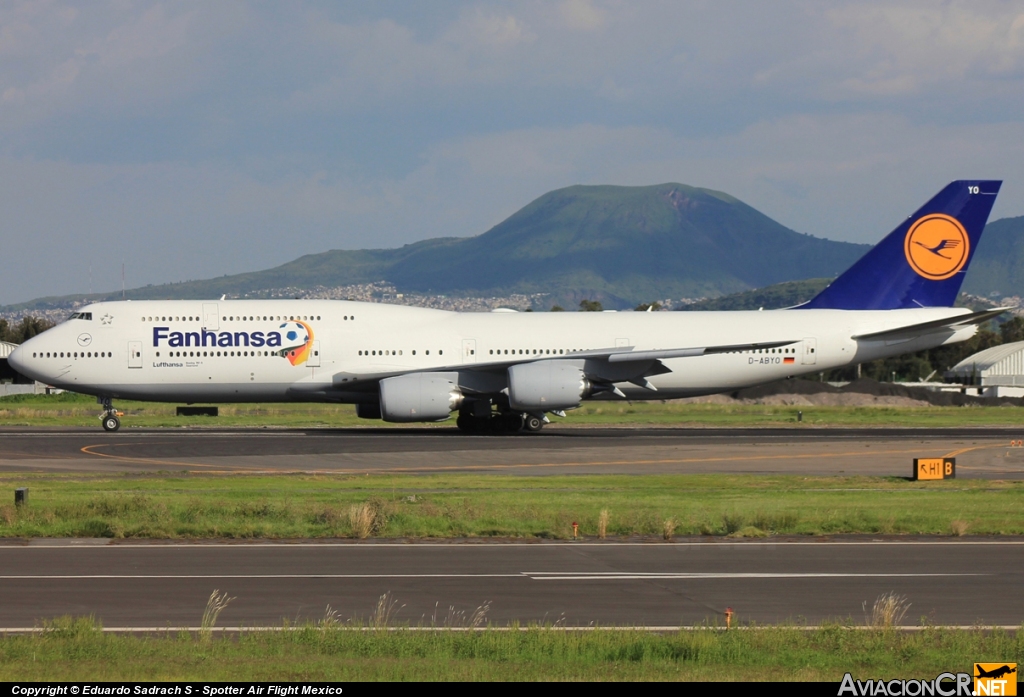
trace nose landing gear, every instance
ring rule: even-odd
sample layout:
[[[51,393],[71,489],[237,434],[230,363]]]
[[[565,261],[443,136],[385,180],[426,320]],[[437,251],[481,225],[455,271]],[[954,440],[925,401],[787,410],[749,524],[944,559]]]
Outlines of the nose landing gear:
[[[112,404],[112,399],[108,397],[98,399],[103,406],[104,412],[100,418],[102,423],[103,429],[108,432],[116,432],[120,427],[120,421],[119,417],[123,416],[123,412],[117,411]]]

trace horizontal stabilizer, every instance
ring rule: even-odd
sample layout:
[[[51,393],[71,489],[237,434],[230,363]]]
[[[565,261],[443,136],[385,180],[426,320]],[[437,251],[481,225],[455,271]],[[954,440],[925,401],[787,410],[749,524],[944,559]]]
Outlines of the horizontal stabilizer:
[[[983,323],[1013,308],[1003,307],[958,316],[874,332],[853,336],[854,340],[888,340],[906,337],[913,338],[925,334],[941,331],[945,329],[956,330],[968,326]]]

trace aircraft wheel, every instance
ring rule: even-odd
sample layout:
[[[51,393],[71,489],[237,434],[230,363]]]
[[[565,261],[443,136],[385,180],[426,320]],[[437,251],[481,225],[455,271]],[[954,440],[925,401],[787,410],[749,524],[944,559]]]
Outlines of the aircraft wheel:
[[[110,432],[114,432],[118,430],[120,426],[120,420],[116,415],[110,414],[103,417],[102,425],[105,431]]]
[[[540,432],[544,425],[543,421],[540,417],[530,414],[526,414],[523,420],[523,429],[529,432]]]

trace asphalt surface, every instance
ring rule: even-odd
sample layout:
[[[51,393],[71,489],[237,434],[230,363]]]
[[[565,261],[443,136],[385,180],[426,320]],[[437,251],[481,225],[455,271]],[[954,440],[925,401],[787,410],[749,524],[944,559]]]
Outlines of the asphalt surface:
[[[426,625],[465,625],[482,612],[491,623],[542,622],[572,626],[607,625],[674,626],[724,621],[724,609],[732,606],[738,621],[818,623],[833,618],[861,623],[878,596],[895,591],[911,603],[906,623],[1018,625],[1024,620],[1024,543],[962,540],[950,542],[771,542],[615,543],[225,544],[107,544],[107,540],[39,541],[0,543],[0,628],[30,628],[49,616],[94,614],[106,627],[195,627],[214,588],[235,597],[219,619],[222,626],[266,626],[322,618],[329,604],[341,619],[368,619],[385,593],[392,621]],[[959,478],[1024,479],[1024,429],[552,429],[533,435],[496,437],[463,435],[452,429],[253,430],[128,430],[110,435],[91,429],[0,429],[0,471],[13,472],[381,472],[487,472],[528,475],[578,473],[746,473],[910,475],[914,457],[956,456]]]
[[[956,456],[960,478],[1024,479],[1024,448],[1011,443],[1024,442],[1024,425],[1019,429],[616,429],[605,428],[551,429],[532,435],[502,436],[468,436],[454,429],[170,430],[127,430],[109,435],[95,429],[0,429],[0,471],[103,472],[193,471],[198,472],[498,472],[516,474],[617,473],[781,473],[815,475],[860,474],[909,477],[916,457]]]
[[[0,545],[0,629],[36,627],[44,617],[93,614],[107,627],[198,627],[208,597],[215,588],[234,598],[217,623],[227,627],[253,627],[322,619],[329,604],[339,620],[370,620],[383,594],[392,624],[467,626],[475,613],[498,626],[515,621],[577,626],[601,625],[670,626],[723,622],[726,608],[732,607],[737,621],[818,623],[832,618],[862,624],[878,596],[895,591],[910,603],[904,623],[1019,625],[1024,619],[1024,542],[771,542],[459,544],[123,545],[64,545],[41,541],[25,546]]]

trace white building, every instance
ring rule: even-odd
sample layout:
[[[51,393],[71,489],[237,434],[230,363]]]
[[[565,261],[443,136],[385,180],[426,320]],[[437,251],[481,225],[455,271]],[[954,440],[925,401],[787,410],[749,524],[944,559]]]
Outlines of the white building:
[[[989,348],[966,358],[944,374],[947,381],[978,388],[978,393],[987,397],[1024,397],[1024,342],[1014,342]]]
[[[8,364],[8,357],[18,345],[0,341],[0,397],[15,394],[48,394],[53,389],[43,384],[32,381],[16,373]]]

